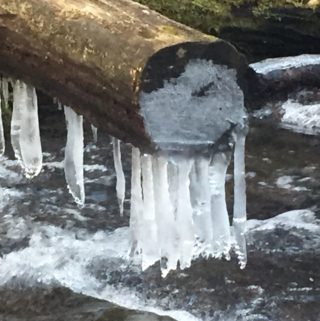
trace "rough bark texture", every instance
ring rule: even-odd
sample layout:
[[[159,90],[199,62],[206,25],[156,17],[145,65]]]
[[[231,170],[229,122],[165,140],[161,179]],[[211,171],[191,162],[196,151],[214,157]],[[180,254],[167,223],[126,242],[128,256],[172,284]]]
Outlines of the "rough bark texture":
[[[144,130],[143,121],[138,112],[137,95],[139,87],[140,74],[149,58],[159,50],[180,43],[193,41],[212,42],[214,38],[170,20],[136,3],[126,0],[59,0],[0,0],[0,71],[6,75],[24,80],[54,97],[58,97],[62,103],[73,107],[98,127],[104,127],[111,134],[127,142],[148,148],[152,145]]]
[[[320,0],[314,0],[305,1],[297,0],[204,0],[135,0],[152,8],[173,19],[230,42],[246,55],[249,61],[257,61],[269,57],[275,57],[295,55],[303,53],[320,53]]]
[[[285,97],[295,86],[303,86],[305,81],[313,87],[320,85],[318,73],[302,68],[291,73],[275,73],[267,77],[257,74],[249,68],[246,59],[227,43],[175,22],[137,3],[127,0],[32,0],[0,0],[0,73],[20,79],[31,84],[73,108],[98,127],[104,127],[111,135],[148,151],[154,150],[155,146],[146,132],[142,117],[139,112],[139,89],[148,92],[161,87],[165,81],[182,73],[190,59],[205,59],[237,69],[237,81],[244,93],[245,105],[250,108],[259,108],[267,99],[275,99],[278,93]],[[176,1],[170,0],[163,0],[157,8],[175,19],[185,21],[184,12],[191,20],[187,22],[206,31],[212,31],[222,35],[227,28],[235,28],[230,35],[238,39],[234,43],[241,48],[240,42],[244,43],[248,53],[273,50],[280,55],[298,52],[287,50],[290,46],[274,46],[264,42],[264,35],[276,39],[290,35],[283,30],[292,25],[286,20],[275,24],[271,20],[277,18],[272,14],[276,7],[286,15],[290,12],[310,12],[309,16],[300,19],[300,26],[309,26],[298,31],[298,25],[293,18],[293,35],[304,33],[316,40],[319,35],[319,22],[315,19],[319,13],[318,9],[305,9],[301,4],[298,9],[294,7],[279,9],[283,1],[272,2],[269,6],[265,0],[258,6],[256,2],[226,1],[221,4],[217,1],[199,0],[183,0],[173,13],[168,8]],[[305,41],[295,42],[295,47],[304,52],[312,44],[312,52],[320,51],[320,41],[310,42],[307,37]],[[265,23],[281,28],[274,34],[269,30],[261,34],[260,30]],[[252,30],[254,37],[247,37],[238,30]],[[217,27],[207,30],[203,26],[209,23]],[[155,6],[156,2],[149,0],[144,2]],[[239,27],[245,21],[246,27]]]

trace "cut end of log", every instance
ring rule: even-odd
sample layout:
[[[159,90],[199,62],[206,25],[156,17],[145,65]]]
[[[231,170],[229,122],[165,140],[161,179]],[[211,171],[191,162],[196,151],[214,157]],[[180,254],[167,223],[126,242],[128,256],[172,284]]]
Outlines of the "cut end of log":
[[[247,90],[245,76],[248,70],[248,66],[244,57],[238,53],[234,47],[223,41],[217,41],[212,43],[200,42],[187,42],[162,49],[149,59],[141,75],[139,98],[140,112],[143,117],[146,131],[156,148],[163,151],[175,151],[192,153],[207,152],[213,149],[227,149],[232,139],[232,134],[235,129],[242,129],[246,127],[247,118],[245,109],[243,92]]]

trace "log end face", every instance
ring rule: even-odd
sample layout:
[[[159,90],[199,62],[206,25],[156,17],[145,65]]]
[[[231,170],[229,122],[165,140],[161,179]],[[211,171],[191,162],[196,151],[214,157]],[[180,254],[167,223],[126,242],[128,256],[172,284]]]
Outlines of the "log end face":
[[[158,149],[168,151],[206,152],[214,148],[228,148],[234,128],[245,128],[247,123],[247,117],[244,105],[244,92],[246,88],[245,77],[248,67],[246,60],[228,43],[221,41],[211,43],[185,43],[163,49],[151,57],[142,73],[139,96],[140,111],[144,119],[144,124],[147,132]]]

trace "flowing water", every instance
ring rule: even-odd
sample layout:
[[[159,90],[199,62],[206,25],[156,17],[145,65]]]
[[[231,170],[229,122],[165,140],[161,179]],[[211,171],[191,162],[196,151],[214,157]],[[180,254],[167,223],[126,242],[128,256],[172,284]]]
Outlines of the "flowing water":
[[[253,120],[248,137],[246,160],[248,208],[247,240],[248,246],[248,265],[241,271],[235,258],[230,261],[199,258],[189,268],[170,272],[166,278],[161,277],[158,263],[143,272],[140,266],[128,260],[130,252],[129,210],[130,196],[127,191],[124,202],[124,216],[119,213],[111,139],[98,129],[98,142],[94,145],[89,123],[85,123],[85,152],[84,157],[86,204],[81,210],[74,202],[66,187],[63,169],[64,148],[66,140],[64,114],[53,106],[40,105],[40,126],[43,151],[43,170],[39,176],[30,180],[24,178],[16,162],[6,158],[1,161],[0,174],[1,197],[0,210],[0,293],[13,293],[14,298],[0,300],[0,320],[22,320],[26,294],[31,292],[31,299],[35,305],[34,318],[45,309],[49,312],[55,297],[66,298],[72,294],[66,290],[55,290],[53,295],[48,289],[59,287],[71,289],[72,293],[83,293],[93,297],[114,302],[136,310],[142,309],[172,316],[178,320],[265,321],[318,321],[320,310],[320,165],[320,137],[297,134]],[[131,150],[129,146],[122,145],[122,160],[127,183],[130,187]],[[74,311],[82,311],[91,299],[85,297],[81,303],[66,311],[62,320],[72,320]],[[227,193],[229,212],[233,212],[232,171],[228,174]],[[40,320],[59,320],[48,317]],[[113,321],[121,320],[116,316]]]

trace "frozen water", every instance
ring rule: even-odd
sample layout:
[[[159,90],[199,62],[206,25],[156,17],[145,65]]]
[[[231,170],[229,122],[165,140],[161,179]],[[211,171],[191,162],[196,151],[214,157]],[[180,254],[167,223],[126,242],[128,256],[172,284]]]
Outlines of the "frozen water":
[[[211,211],[212,223],[211,227],[213,236],[212,237],[212,253],[214,257],[220,257],[224,255],[228,257],[231,245],[230,223],[229,221],[227,208],[226,204],[225,189],[226,172],[230,162],[230,158],[229,154],[219,153],[213,156],[212,165],[209,169],[209,177],[211,196]]]
[[[132,162],[131,185],[131,197],[130,220],[130,225],[132,236],[132,252],[136,251],[137,249],[141,249],[141,245],[139,239],[142,234],[143,233],[139,231],[144,227],[141,226],[143,217],[142,218],[143,212],[143,201],[142,197],[141,174],[141,167],[140,152],[138,148],[132,147]]]
[[[91,127],[93,139],[94,144],[97,144],[98,138],[98,131],[97,127],[96,127],[93,125],[91,125]]]
[[[237,78],[236,71],[223,65],[215,65],[211,61],[203,60],[191,60],[186,66],[184,72],[177,78],[166,81],[163,87],[150,93],[141,92],[140,97],[140,101],[141,111],[147,131],[155,143],[162,149],[177,149],[186,147],[186,145],[202,145],[207,146],[214,143],[227,131],[235,125],[243,126],[246,121],[246,114],[244,106],[244,99],[243,94],[237,83]]]
[[[265,59],[265,60],[249,65],[258,73],[266,74],[275,70],[293,68],[298,68],[304,66],[311,65],[320,64],[320,55],[315,55],[306,54],[302,55],[290,57],[274,58]]]
[[[69,107],[65,106],[64,109],[67,126],[67,141],[65,149],[64,168],[66,181],[70,192],[74,198],[75,202],[81,206],[84,205],[85,199],[84,181],[83,172],[83,120],[82,116],[78,115]]]
[[[1,88],[0,92],[0,96],[2,96],[3,102],[3,106],[1,107],[8,108],[9,104],[9,79],[2,77],[0,86]]]
[[[193,211],[190,198],[189,185],[190,184],[189,175],[193,164],[193,160],[182,158],[176,160],[178,179],[177,201],[176,220],[178,236],[178,246],[180,267],[183,269],[190,266],[193,254],[193,251],[195,240],[193,218]]]
[[[31,178],[39,174],[42,167],[42,151],[40,137],[38,114],[38,109],[37,98],[35,88],[20,81],[16,81],[13,88],[13,108],[11,124],[11,141],[15,156],[24,170],[26,177]]]
[[[246,248],[245,231],[245,224],[247,219],[246,204],[246,193],[245,170],[245,135],[242,133],[237,133],[235,141],[234,162],[234,198],[233,221],[233,227],[235,242],[236,242],[235,247],[241,269],[245,267],[247,260]]]
[[[154,157],[153,158],[153,176],[156,220],[157,226],[157,233],[158,243],[160,250],[161,265],[162,275],[165,276],[171,270],[176,268],[178,258],[177,251],[177,228],[175,223],[174,210],[170,200],[169,190],[168,173],[167,166],[168,168],[168,159],[162,156]]]
[[[211,204],[211,200],[209,180],[209,165],[210,159],[201,156],[195,158],[194,165],[190,174],[190,189],[191,199],[193,210],[193,216],[195,232],[196,238],[198,238],[199,242],[203,243],[205,247],[211,248],[212,238],[213,237],[212,232]]]
[[[119,206],[121,217],[123,214],[123,208],[125,196],[125,178],[122,165],[121,156],[121,151],[120,142],[117,138],[112,138],[113,148],[114,165],[116,174],[116,180],[117,178],[116,185],[116,189]]]
[[[158,235],[157,228],[155,213],[155,202],[153,184],[152,155],[143,155],[141,160],[142,170],[142,180],[143,202],[142,223],[140,225],[144,227],[140,230],[141,234],[140,241],[138,243],[141,248],[142,256],[142,269],[144,270],[153,264],[160,259],[160,255],[159,251],[157,235]]]
[[[2,156],[4,154],[5,150],[5,140],[3,127],[2,114],[2,104],[1,91],[0,93],[0,156]]]
[[[287,100],[281,107],[282,117],[281,121],[283,127],[299,132],[306,134],[320,134],[320,104],[307,105],[303,105],[291,100]]]

